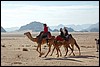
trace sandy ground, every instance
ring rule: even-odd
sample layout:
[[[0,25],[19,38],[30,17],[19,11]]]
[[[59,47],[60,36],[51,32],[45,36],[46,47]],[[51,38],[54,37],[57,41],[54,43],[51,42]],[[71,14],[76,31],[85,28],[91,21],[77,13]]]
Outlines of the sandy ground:
[[[30,41],[27,37],[22,34],[24,33],[1,33],[1,66],[99,66],[99,52],[96,52],[96,43],[94,39],[97,38],[99,38],[99,33],[93,33],[85,32],[87,33],[83,32],[74,32],[70,34],[72,34],[72,35],[76,40],[81,49],[81,56],[79,56],[78,51],[78,50],[75,46],[74,52],[76,56],[73,56],[73,55],[64,57],[65,52],[63,47],[60,48],[63,55],[62,57],[57,58],[56,53],[56,49],[54,52],[53,56],[50,56],[51,52],[49,54],[45,59],[44,56],[46,55],[44,55],[41,57],[39,57],[39,53],[36,50],[37,43]],[[42,52],[45,52],[45,54],[47,53],[48,49],[47,45],[45,44],[43,45],[42,46]],[[33,31],[33,37],[36,37],[34,36],[38,35],[38,33],[34,33]],[[56,36],[60,33],[53,33],[51,34]],[[25,48],[29,51],[23,51],[23,48]],[[70,51],[70,49],[68,53],[69,55]],[[52,47],[53,49],[53,46]]]

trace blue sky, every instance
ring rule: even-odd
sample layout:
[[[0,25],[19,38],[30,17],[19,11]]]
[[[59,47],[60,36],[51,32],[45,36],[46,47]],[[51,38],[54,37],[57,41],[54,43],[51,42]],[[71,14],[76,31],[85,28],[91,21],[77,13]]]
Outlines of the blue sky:
[[[95,23],[99,22],[99,1],[1,1],[1,26],[5,28],[14,27],[21,27],[19,26],[25,25],[33,21],[38,21],[43,23],[47,23],[48,26],[52,26],[62,24],[66,25],[73,24],[77,25]]]

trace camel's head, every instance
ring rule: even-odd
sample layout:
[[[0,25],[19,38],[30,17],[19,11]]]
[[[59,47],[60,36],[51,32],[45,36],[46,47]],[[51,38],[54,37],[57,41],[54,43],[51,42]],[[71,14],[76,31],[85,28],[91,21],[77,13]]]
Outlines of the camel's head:
[[[29,35],[31,33],[29,32],[25,32],[24,35]]]

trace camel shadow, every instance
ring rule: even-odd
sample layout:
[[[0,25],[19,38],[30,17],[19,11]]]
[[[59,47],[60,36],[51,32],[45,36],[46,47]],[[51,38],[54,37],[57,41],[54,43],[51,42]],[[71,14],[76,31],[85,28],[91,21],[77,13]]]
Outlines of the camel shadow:
[[[66,58],[99,58],[97,56],[93,56],[87,55],[83,55],[79,56],[71,56]]]
[[[82,61],[74,59],[68,58],[47,58],[43,60],[68,60],[73,61],[82,62]]]
[[[95,56],[89,56],[83,55],[85,56],[72,56],[68,57],[56,58],[46,58],[43,60],[68,60],[73,61],[82,62],[82,61],[74,59],[77,58],[98,58]]]

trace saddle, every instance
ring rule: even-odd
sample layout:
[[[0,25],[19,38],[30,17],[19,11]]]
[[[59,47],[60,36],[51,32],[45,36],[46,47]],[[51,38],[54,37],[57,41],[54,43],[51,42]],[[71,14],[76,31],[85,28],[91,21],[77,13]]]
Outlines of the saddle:
[[[57,42],[58,41],[68,40],[67,41],[73,36],[70,34],[68,34],[65,39],[58,35],[56,38]]]
[[[61,36],[57,36],[56,39],[58,41],[63,41],[64,40]]]
[[[48,34],[49,35],[44,35],[44,34],[46,33],[42,33],[44,32],[42,30],[38,36],[36,36],[37,37],[40,37],[41,36],[41,34],[42,36],[43,34],[44,36],[41,37],[45,38],[48,38],[46,37],[50,38],[51,37],[51,33],[49,31]]]

